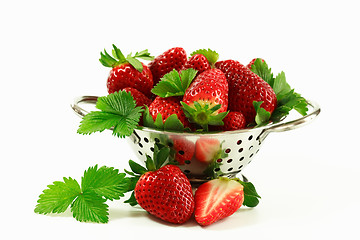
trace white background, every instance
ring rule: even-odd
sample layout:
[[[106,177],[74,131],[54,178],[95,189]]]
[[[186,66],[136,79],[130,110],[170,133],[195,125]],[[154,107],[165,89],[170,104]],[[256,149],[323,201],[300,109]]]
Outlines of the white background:
[[[359,26],[360,20],[357,1],[186,1],[0,1],[0,56],[1,106],[0,110],[1,142],[1,239],[118,239],[127,236],[155,239],[191,236],[214,238],[265,239],[324,239],[329,238],[358,239],[360,204],[359,184],[360,180],[358,91],[359,87]],[[79,181],[85,169],[96,164],[111,166],[121,170],[127,167],[128,160],[135,157],[124,140],[113,137],[110,132],[83,136],[76,133],[80,119],[71,111],[70,104],[75,97],[82,95],[105,95],[108,70],[97,61],[103,48],[110,49],[114,42],[125,54],[146,49],[156,56],[171,47],[182,46],[189,53],[200,48],[210,48],[219,52],[221,60],[235,59],[245,64],[255,57],[265,58],[275,74],[284,71],[291,86],[305,97],[316,101],[322,106],[322,112],[314,122],[298,130],[270,134],[256,158],[243,172],[255,185],[262,198],[260,204],[254,209],[241,209],[230,217],[203,229],[192,220],[181,226],[176,226],[154,219],[141,209],[129,207],[120,201],[110,202],[110,220],[108,224],[81,223],[72,218],[70,210],[63,214],[47,216],[35,214],[34,209],[38,197],[48,184],[69,176]]]

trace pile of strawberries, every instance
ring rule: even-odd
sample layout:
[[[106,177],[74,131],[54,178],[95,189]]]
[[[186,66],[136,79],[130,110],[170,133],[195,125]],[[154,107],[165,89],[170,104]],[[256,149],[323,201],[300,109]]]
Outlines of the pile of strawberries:
[[[137,105],[146,108],[155,123],[160,113],[164,124],[168,118],[175,115],[185,128],[195,131],[199,130],[204,131],[228,131],[242,129],[255,121],[256,111],[254,107],[254,101],[261,102],[261,107],[272,114],[278,102],[271,86],[257,75],[250,70],[254,60],[246,66],[234,60],[218,61],[218,54],[214,51],[202,49],[194,52],[188,57],[184,49],[179,47],[171,48],[155,58],[150,56],[147,50],[125,57],[117,47],[113,45],[112,57],[106,52],[101,53],[100,61],[105,67],[112,67],[107,80],[107,88],[109,94],[124,90],[131,93]],[[168,222],[180,224],[186,222],[193,215],[199,224],[205,226],[231,215],[242,205],[252,206],[244,203],[246,199],[246,184],[237,179],[231,179],[220,177],[204,183],[197,188],[194,195],[191,184],[185,174],[175,165],[164,165],[165,159],[170,155],[165,148],[160,150],[155,147],[153,160],[148,156],[146,164],[147,169],[134,162],[130,162],[131,174],[136,182],[133,197],[134,204],[138,203],[141,207],[153,215]],[[214,159],[205,155],[211,155],[214,150],[219,143],[207,143],[204,147],[198,142],[198,148],[208,149],[200,152],[207,152],[202,156],[197,156],[198,159]],[[149,64],[142,63],[138,59],[150,60]],[[177,160],[180,164],[185,161]],[[145,116],[141,124],[146,121]],[[192,159],[188,156],[185,160]],[[255,198],[260,197],[255,193]],[[178,144],[174,143],[175,149]]]
[[[272,114],[277,104],[276,96],[270,85],[250,70],[255,59],[246,66],[235,60],[218,61],[218,54],[213,51],[203,49],[193,52],[189,58],[184,49],[180,47],[171,48],[155,58],[150,56],[147,50],[125,58],[119,49],[114,46],[113,54],[117,59],[111,58],[105,51],[100,60],[103,65],[111,68],[107,81],[108,94],[123,90],[131,93],[138,106],[147,106],[154,122],[160,112],[163,122],[174,113],[184,126],[192,130],[202,129],[208,131],[215,130],[226,131],[242,129],[255,121],[256,112],[253,103],[254,101],[261,102],[261,107]],[[187,79],[186,82],[191,82],[188,86],[184,84],[185,80],[180,78],[180,83],[171,80],[175,75],[186,77],[190,74],[181,74],[189,69],[197,70],[194,79]],[[173,88],[178,86],[182,91],[176,94],[166,93],[167,89],[166,85]],[[154,94],[154,89],[163,80],[167,82],[162,84],[161,96]],[[151,60],[147,65],[137,60],[136,58]],[[166,76],[174,71],[178,72],[174,75]]]

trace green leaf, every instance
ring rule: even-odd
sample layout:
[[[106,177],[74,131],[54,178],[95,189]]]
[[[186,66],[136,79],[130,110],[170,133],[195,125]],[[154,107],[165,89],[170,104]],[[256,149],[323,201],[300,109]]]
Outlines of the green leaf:
[[[153,159],[156,169],[158,169],[162,167],[168,158],[170,153],[170,148],[166,146],[157,144],[154,145],[154,150]]]
[[[218,104],[217,105],[210,107],[209,103],[202,104],[198,103],[200,102],[194,101],[192,106],[189,105],[183,102],[181,102],[183,111],[184,111],[185,116],[189,119],[190,122],[195,123],[201,126],[204,130],[204,131],[208,131],[208,125],[216,125],[214,126],[222,125],[224,124],[222,120],[228,113],[229,112],[216,113],[216,111],[220,109],[222,105]]]
[[[112,46],[113,46],[112,54],[118,61],[118,63],[125,63],[126,61],[126,59],[122,52],[113,44]]]
[[[245,188],[243,188],[244,194],[244,200],[243,205],[246,206],[251,207],[255,207],[257,206],[259,202],[259,198],[261,198],[257,192],[254,185],[250,182],[244,182],[238,179],[234,179],[237,181]]]
[[[156,126],[153,119],[152,115],[150,114],[148,106],[145,105],[145,110],[143,114],[143,124],[146,128],[147,127],[156,129]]]
[[[126,203],[130,204],[130,206],[136,206],[138,204],[135,197],[135,193],[133,191],[129,199],[128,199],[123,202]]]
[[[70,178],[63,178],[63,182],[59,181],[55,181],[53,184],[46,186],[49,188],[44,190],[42,194],[39,197],[38,203],[34,211],[39,214],[58,213],[64,212],[81,192],[80,186],[76,180],[69,177]]]
[[[135,58],[133,57],[128,57],[127,60],[134,68],[140,72],[144,71],[143,70],[143,66],[141,62]]]
[[[143,111],[141,107],[136,107],[136,104],[131,94],[124,91],[120,91],[107,95],[109,96],[99,97],[95,107],[102,111],[93,111],[84,116],[79,127],[77,132],[81,134],[90,134],[96,132],[101,132],[112,127],[113,127],[113,135],[115,135],[122,138],[131,135],[134,129],[138,124],[141,116],[141,112]]]
[[[175,131],[184,131],[184,127],[182,123],[178,118],[176,114],[172,114],[165,120],[164,125],[164,130]]]
[[[272,87],[276,95],[283,94],[285,94],[291,91],[291,87],[290,86],[286,81],[285,73],[283,71],[279,74],[278,74],[274,80],[274,83]]]
[[[75,200],[71,206],[71,210],[73,213],[73,217],[77,220],[81,222],[85,222],[108,223],[108,205],[105,204],[106,199],[98,195],[93,191],[87,191],[82,194]]]
[[[200,49],[198,50],[197,50],[191,53],[190,55],[193,56],[196,54],[201,54],[205,56],[209,62],[211,66],[215,66],[214,65],[217,61],[219,57],[219,54],[216,52],[210,49]]]
[[[251,71],[258,75],[261,78],[265,81],[272,87],[273,87],[274,83],[273,72],[272,74],[271,68],[269,68],[266,62],[259,58],[257,58],[254,63],[251,67]]]
[[[99,170],[97,164],[93,167],[88,168],[88,170],[84,172],[81,183],[82,191],[86,192],[90,190],[95,192],[98,195],[110,200],[119,199],[124,196],[124,195],[128,190],[130,182],[128,178],[125,178],[126,173],[121,173],[116,169],[109,167],[104,166],[99,168]]]
[[[172,71],[164,75],[154,88],[151,90],[154,94],[164,98],[165,97],[178,96],[182,96],[184,95],[186,90],[189,86],[192,81],[195,77],[197,72],[197,70],[191,69],[182,70],[179,76],[179,72],[174,69]]]
[[[134,173],[142,175],[143,174],[147,172],[147,169],[139,164],[133,161],[134,160],[129,160],[129,165],[131,169]]]
[[[106,51],[105,49],[103,54],[102,51],[100,54],[101,56],[99,60],[103,66],[108,67],[113,67],[117,62],[117,60],[110,56]]]
[[[261,104],[264,102],[262,101],[258,101],[260,102],[254,101],[253,100],[253,105],[254,107],[256,112],[255,121],[258,126],[261,125],[268,123],[271,116],[271,113],[267,111],[263,108],[262,109]]]
[[[136,58],[141,58],[141,59],[150,61],[154,59],[154,56],[151,56],[149,52],[148,53],[148,49],[138,52],[135,52],[137,53],[133,56]]]

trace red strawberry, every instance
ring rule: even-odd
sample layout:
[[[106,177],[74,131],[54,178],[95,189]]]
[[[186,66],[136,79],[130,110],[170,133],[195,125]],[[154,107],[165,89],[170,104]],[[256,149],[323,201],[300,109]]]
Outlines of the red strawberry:
[[[195,54],[187,61],[182,70],[192,68],[198,71],[198,74],[202,73],[202,72],[211,68],[209,62],[205,56],[201,54]]]
[[[136,102],[136,106],[145,106],[143,105],[149,106],[151,104],[151,100],[147,97],[141,92],[134,88],[129,87],[122,89],[127,92],[130,92]]]
[[[189,121],[199,124],[207,131],[208,125],[219,125],[222,119],[226,114],[227,109],[228,105],[228,85],[227,81],[223,72],[217,69],[210,69],[199,74],[187,89],[184,94],[182,103],[186,116],[191,120]]]
[[[224,131],[231,131],[235,130],[244,129],[246,126],[246,122],[245,118],[243,114],[239,112],[229,112],[225,118],[223,119],[224,125],[220,128]]]
[[[169,49],[162,54],[158,56],[152,61],[148,64],[149,68],[152,73],[153,77],[153,82],[155,86],[165,74],[175,69],[178,71],[182,69],[187,60],[187,56],[185,51],[183,48],[179,47]]]
[[[243,65],[237,61],[231,60],[227,60],[225,61],[216,62],[215,66],[223,72],[224,72],[228,82],[229,86],[229,110],[232,111],[240,112],[244,115],[247,122],[248,123],[254,122],[256,112],[252,101],[264,101],[260,106],[270,113],[272,113],[276,107],[277,101],[274,91],[269,84],[262,79],[248,68]]]
[[[251,60],[247,66],[250,70],[252,65],[253,65],[257,58],[255,58]],[[263,63],[264,61],[264,60],[260,58],[262,61]]]
[[[105,54],[101,53],[100,61],[104,66],[112,68],[109,74],[107,81],[107,88],[109,94],[116,92],[123,89],[127,87],[131,87],[136,89],[140,91],[144,94],[149,97],[151,96],[151,90],[153,86],[153,81],[152,74],[149,68],[138,60],[135,58],[152,59],[149,53],[145,50],[139,53],[136,53],[134,57],[130,56],[125,57],[117,47],[113,44],[113,57],[111,56],[104,49],[104,53]]]
[[[187,160],[188,161],[191,161],[195,151],[195,144],[191,141],[183,137],[173,136],[171,138],[173,142],[173,149],[176,151],[175,156],[175,160],[181,165],[185,164]]]
[[[181,106],[180,102],[181,98],[177,97],[170,97],[164,98],[157,96],[154,100],[150,105],[149,108],[149,112],[153,119],[155,121],[158,114],[161,113],[163,121],[164,122],[165,122],[167,118],[173,114],[176,114],[179,120],[181,121],[185,128],[190,126],[190,124],[183,111],[181,108]]]
[[[221,144],[219,140],[215,138],[203,137],[201,137],[196,141],[195,146],[195,156],[198,161],[208,164],[212,162],[220,154],[221,148]]]
[[[209,49],[200,49],[195,51],[190,54],[191,56],[190,58],[184,66],[183,69],[187,69],[192,68],[198,71],[197,75],[207,70],[213,68],[215,64],[219,57],[219,54]]]
[[[195,193],[195,219],[200,225],[205,226],[209,225],[219,220],[229,216],[236,212],[241,206],[244,200],[244,196],[243,187],[239,182],[225,178],[220,178],[218,179],[211,180],[199,186]]]
[[[151,171],[146,173],[141,176],[136,185],[134,190],[136,200],[141,207],[151,214],[167,222],[179,224],[186,222],[192,215],[194,208],[194,199],[190,182],[183,172],[176,165],[167,165],[155,171]]]

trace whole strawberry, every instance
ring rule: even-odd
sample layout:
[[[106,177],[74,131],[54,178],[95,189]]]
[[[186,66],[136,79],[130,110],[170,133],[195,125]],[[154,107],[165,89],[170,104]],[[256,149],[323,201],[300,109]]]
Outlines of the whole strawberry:
[[[199,74],[205,71],[206,70],[213,68],[215,64],[219,57],[219,54],[209,49],[200,49],[191,53],[190,56],[191,56],[184,66],[183,69],[187,69],[191,68],[197,70],[197,74]]]
[[[98,60],[106,67],[110,67],[111,69],[107,81],[107,89],[109,94],[116,92],[125,88],[130,87],[136,89],[144,94],[149,97],[151,96],[151,90],[153,86],[153,79],[152,74],[149,68],[138,60],[136,59],[139,58],[146,60],[150,60],[154,58],[150,55],[147,50],[141,51],[139,54],[138,52],[133,56],[129,55],[125,57],[120,50],[114,44],[113,46],[112,57],[104,49],[104,53],[101,53],[101,58]]]
[[[151,104],[151,100],[141,92],[134,88],[129,87],[125,87],[127,88],[122,89],[127,92],[130,92],[136,103],[136,106],[149,106]]]
[[[180,168],[174,165],[168,165],[162,166],[168,157],[169,155],[169,148],[165,147],[160,148],[155,144],[153,160],[148,155],[146,163],[147,169],[133,162],[129,162],[132,170],[141,175],[136,184],[134,190],[134,196],[138,204],[145,210],[151,214],[167,222],[179,224],[186,222],[191,217],[194,210],[194,199],[190,182]]]
[[[226,114],[228,106],[228,84],[224,73],[218,69],[209,69],[198,75],[185,92],[182,103],[184,109],[185,115],[189,118],[190,122],[193,122],[201,126],[204,130],[208,131],[208,125],[222,125],[222,120]]]
[[[179,47],[169,49],[162,54],[158,56],[148,64],[150,71],[152,72],[153,80],[154,85],[156,85],[160,80],[163,76],[174,69],[178,71],[181,70],[187,61],[187,56],[186,52],[183,48]]]
[[[219,220],[229,216],[236,212],[242,205],[244,200],[244,189],[242,185],[237,181],[226,178],[220,177],[222,178],[211,180],[199,186],[195,193],[195,219],[200,225],[205,226],[209,225]]]
[[[253,64],[254,64],[257,59],[258,58],[256,58],[252,59],[248,64],[247,66],[250,70],[251,69]],[[263,63],[264,61],[264,60],[260,58]]]
[[[240,112],[231,112],[231,110],[223,120],[224,124],[223,126],[220,126],[223,131],[230,131],[244,129],[246,126],[246,121],[244,115]]]
[[[190,124],[183,111],[180,103],[181,97],[169,97],[163,98],[159,96],[157,96],[150,105],[149,108],[149,112],[153,119],[155,121],[158,116],[159,112],[161,114],[163,122],[165,122],[167,118],[171,116],[172,114],[176,114],[181,123],[186,127],[190,127]]]
[[[228,60],[224,61],[220,61],[215,64],[216,68],[220,69],[225,75],[229,85],[229,110],[232,111],[241,112],[245,117],[247,123],[251,123],[255,121],[256,112],[253,103],[255,101],[262,102],[261,107],[263,108],[271,114],[276,107],[277,101],[275,93],[271,86],[248,68],[237,61],[233,60]]]

